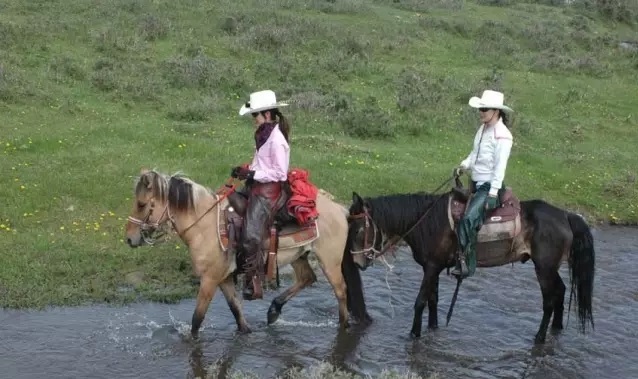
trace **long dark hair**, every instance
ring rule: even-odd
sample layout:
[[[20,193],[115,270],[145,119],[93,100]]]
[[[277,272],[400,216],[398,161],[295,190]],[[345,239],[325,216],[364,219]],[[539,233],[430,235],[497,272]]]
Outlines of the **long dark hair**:
[[[287,142],[289,142],[290,126],[290,124],[287,118],[280,112],[278,108],[274,108],[276,109],[271,110],[271,114],[274,122],[275,120],[279,125],[279,127]]]
[[[510,120],[510,116],[506,112],[502,110],[498,110],[499,112],[499,116],[501,117],[503,124],[509,128],[511,128]]]

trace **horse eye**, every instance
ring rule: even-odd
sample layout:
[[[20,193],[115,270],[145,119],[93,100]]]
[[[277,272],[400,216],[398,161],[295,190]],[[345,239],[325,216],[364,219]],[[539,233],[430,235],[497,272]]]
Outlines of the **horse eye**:
[[[146,204],[143,203],[138,201],[137,206],[140,209],[144,208]]]

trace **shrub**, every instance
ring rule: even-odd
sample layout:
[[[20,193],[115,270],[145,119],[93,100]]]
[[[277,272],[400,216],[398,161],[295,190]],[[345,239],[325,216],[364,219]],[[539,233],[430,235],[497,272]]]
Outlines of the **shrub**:
[[[579,0],[577,4],[587,9],[594,10],[605,17],[614,21],[630,24],[638,23],[638,3],[634,0]]]
[[[389,114],[379,106],[378,101],[374,96],[369,96],[364,101],[362,105],[354,107],[346,112],[339,112],[337,119],[346,134],[355,137],[365,139],[387,139],[396,138],[397,132]]]
[[[139,24],[138,32],[144,40],[149,41],[153,41],[163,39],[167,37],[171,26],[170,21],[152,14],[148,14],[144,17],[143,17]]]

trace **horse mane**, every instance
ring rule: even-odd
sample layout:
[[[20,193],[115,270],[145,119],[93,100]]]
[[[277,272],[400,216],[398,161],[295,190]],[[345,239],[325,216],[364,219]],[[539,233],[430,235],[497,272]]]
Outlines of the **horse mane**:
[[[135,191],[136,197],[151,189],[153,198],[163,201],[168,201],[169,206],[174,210],[178,212],[182,212],[194,210],[195,206],[201,197],[208,195],[210,192],[207,188],[195,182],[179,172],[172,175],[163,174],[155,170],[150,170],[140,175],[135,184]]]
[[[430,239],[442,237],[446,227],[450,227],[447,217],[447,194],[428,194],[420,191],[419,193],[394,194],[364,199],[365,203],[369,210],[371,216],[376,225],[387,234],[401,236],[418,222],[420,223],[405,236],[406,242],[422,243],[423,249],[437,244]],[[425,214],[425,218],[419,221]]]
[[[170,176],[168,184],[168,199],[169,207],[178,212],[186,212],[194,210],[195,206],[201,197],[211,194],[208,189],[185,176],[179,173]]]
[[[167,176],[154,170],[150,170],[140,175],[136,180],[134,193],[137,196],[147,192],[150,186],[153,197],[165,201],[167,197],[169,185]]]

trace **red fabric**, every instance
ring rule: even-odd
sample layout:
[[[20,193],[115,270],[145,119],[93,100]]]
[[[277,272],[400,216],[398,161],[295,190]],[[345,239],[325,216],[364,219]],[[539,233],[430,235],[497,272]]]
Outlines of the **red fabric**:
[[[295,217],[300,225],[304,225],[309,222],[317,218],[319,214],[316,208],[316,201],[318,190],[316,186],[309,182],[309,173],[305,170],[296,168],[288,172],[288,180],[292,194],[287,203],[287,209],[289,213]]]

